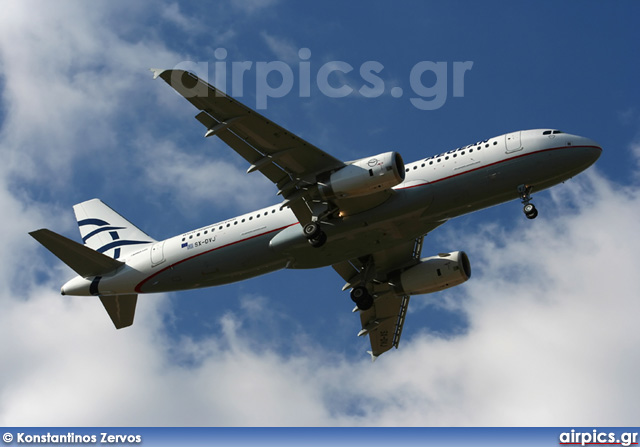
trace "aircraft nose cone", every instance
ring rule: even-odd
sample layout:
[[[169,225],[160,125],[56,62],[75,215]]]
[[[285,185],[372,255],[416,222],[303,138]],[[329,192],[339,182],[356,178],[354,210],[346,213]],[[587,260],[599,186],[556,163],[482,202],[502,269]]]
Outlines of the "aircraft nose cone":
[[[583,146],[583,156],[585,160],[590,165],[594,163],[598,160],[602,153],[602,148],[599,144],[592,140],[585,138],[583,143],[580,144]]]
[[[572,146],[575,154],[575,160],[579,165],[581,170],[583,170],[595,163],[602,153],[602,147],[596,141],[580,136],[572,135],[568,141],[568,145]]]
[[[589,148],[589,154],[588,156],[593,159],[593,163],[594,162],[601,156],[602,152],[602,147],[596,144],[595,145]]]

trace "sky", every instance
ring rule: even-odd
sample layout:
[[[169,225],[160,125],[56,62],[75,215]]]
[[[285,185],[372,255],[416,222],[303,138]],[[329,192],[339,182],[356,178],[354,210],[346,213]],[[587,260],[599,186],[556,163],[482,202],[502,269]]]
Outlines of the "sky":
[[[105,1],[89,2],[3,1],[0,21],[0,208],[3,212],[0,259],[0,426],[545,426],[637,425],[640,403],[637,258],[640,248],[640,172],[639,3],[631,1],[447,2],[363,2],[227,1],[194,3]],[[140,296],[134,326],[117,332],[96,298],[60,297],[59,288],[75,274],[26,234],[43,226],[80,241],[72,205],[97,196],[157,240],[278,202],[275,187],[257,173],[246,175],[247,164],[220,140],[206,139],[193,107],[148,71],[151,67],[192,69],[212,82],[221,81],[240,101],[340,159],[351,160],[396,149],[408,162],[518,129],[553,128],[595,139],[605,150],[596,165],[570,181],[533,196],[540,217],[529,222],[517,201],[457,218],[426,237],[422,256],[453,250],[467,251],[474,272],[469,282],[437,294],[413,297],[400,346],[371,363],[367,339],[355,337],[360,327],[342,280],[333,270],[283,271],[235,284],[196,291]],[[242,78],[232,73],[251,61]]]

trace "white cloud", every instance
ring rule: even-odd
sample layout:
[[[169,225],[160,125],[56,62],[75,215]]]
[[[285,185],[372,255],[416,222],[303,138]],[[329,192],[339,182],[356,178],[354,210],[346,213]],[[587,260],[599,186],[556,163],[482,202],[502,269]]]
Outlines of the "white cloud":
[[[7,111],[2,131],[2,141],[8,155],[3,166],[12,177],[48,184],[48,188],[63,189],[73,173],[73,163],[81,158],[99,165],[105,158],[114,159],[124,149],[119,135],[114,134],[115,122],[122,119],[132,101],[148,95],[151,83],[140,83],[141,78],[152,79],[147,70],[152,63],[156,65],[176,60],[176,56],[151,41],[145,42],[145,36],[139,36],[139,41],[129,42],[108,30],[107,22],[111,19],[107,3],[88,4],[77,2],[55,4],[47,2],[23,2],[9,4],[0,18],[0,56],[3,67],[3,105]],[[28,12],[37,8],[38,14]]]
[[[183,14],[180,9],[180,5],[177,3],[171,3],[162,9],[162,17],[168,21],[173,23],[184,30],[189,30],[197,22],[191,18]]]
[[[276,187],[264,177],[259,174],[248,175],[245,170],[215,155],[225,151],[232,151],[217,140],[204,141],[202,147],[194,148],[189,153],[178,150],[172,142],[156,142],[149,144],[149,139],[143,138],[137,143],[142,159],[141,164],[145,166],[144,174],[147,183],[157,192],[165,192],[175,195],[175,201],[184,213],[193,214],[193,209],[211,205],[222,207],[235,207],[248,211],[275,201]],[[153,146],[153,150],[147,149]]]
[[[269,48],[281,62],[283,61],[289,64],[297,64],[300,60],[298,53],[299,49],[288,40],[280,37],[277,37],[264,31],[260,34]]]
[[[239,202],[244,207],[265,203],[268,191],[273,198],[275,187],[267,190],[259,174],[252,176],[211,152],[202,155],[190,154],[174,150],[178,144],[184,146],[202,134],[189,134],[189,127],[179,134],[162,122],[169,117],[175,123],[181,112],[194,113],[185,100],[177,104],[170,88],[153,80],[149,66],[173,66],[184,57],[169,51],[161,41],[156,41],[153,29],[147,28],[130,37],[116,31],[127,26],[120,16],[134,16],[146,11],[135,5],[128,7],[102,2],[94,4],[68,2],[61,4],[24,2],[10,5],[0,19],[0,58],[4,67],[2,100],[6,113],[0,136],[6,153],[2,169],[9,182],[21,182],[28,188],[43,188],[51,195],[73,192],[77,201],[108,193],[129,195],[133,187],[148,200],[166,196],[169,189],[176,201],[173,207],[188,206],[195,199],[236,208]],[[162,17],[169,15],[174,20],[188,20],[173,3],[157,12]],[[75,177],[89,177],[93,183],[87,191],[79,191],[70,180]],[[34,16],[27,11],[37,7],[41,14]],[[21,44],[15,44],[17,35]]]
[[[272,7],[277,4],[280,0],[247,0],[238,2],[236,1],[231,1],[230,6],[235,9],[247,14],[255,14],[268,8]]]
[[[285,353],[275,348],[255,319],[277,296],[244,299],[243,313],[214,316],[217,327],[207,339],[169,338],[163,321],[170,312],[167,296],[141,296],[134,327],[116,332],[97,300],[59,296],[58,287],[71,273],[31,242],[25,232],[46,224],[69,229],[72,217],[55,204],[43,205],[28,192],[40,176],[55,190],[63,190],[66,177],[74,173],[74,159],[93,156],[123,139],[110,133],[130,103],[129,117],[137,117],[144,109],[146,67],[165,63],[174,56],[160,44],[118,38],[100,19],[109,12],[107,3],[37,3],[40,15],[29,14],[32,4],[10,3],[0,19],[0,55],[3,67],[5,120],[0,140],[7,156],[0,170],[0,208],[7,217],[3,226],[0,283],[0,388],[0,424],[5,426],[96,425],[626,425],[637,424],[640,398],[635,373],[640,365],[637,319],[640,307],[636,268],[640,240],[637,236],[640,208],[637,188],[615,186],[594,171],[553,190],[538,219],[495,231],[496,226],[481,228],[466,249],[472,258],[474,275],[466,285],[454,290],[468,315],[468,332],[445,340],[426,333],[404,338],[400,349],[386,354],[372,365],[367,358],[349,359],[300,330],[308,347],[301,343]],[[241,171],[231,165],[178,151],[176,141],[146,138],[97,157],[97,163],[124,164],[114,158],[136,159],[146,186],[181,184],[199,200],[207,200],[207,180],[233,172],[226,182],[237,188],[219,191],[236,198],[248,193],[235,182]],[[143,147],[154,147],[163,154],[157,161],[144,156]],[[140,77],[122,66],[139,66]],[[134,157],[125,152],[131,148],[139,151]],[[408,318],[407,325],[420,324]]]
[[[284,354],[274,350],[259,327],[248,322],[268,304],[269,297],[246,297],[243,316],[229,313],[217,318],[218,330],[209,338],[172,340],[163,335],[162,317],[165,301],[143,295],[136,324],[131,330],[115,333],[97,302],[62,298],[46,291],[55,287],[49,283],[30,289],[25,301],[4,296],[0,338],[18,341],[0,348],[0,356],[17,360],[2,370],[0,425],[499,425],[623,425],[635,423],[640,397],[633,372],[639,367],[637,317],[640,311],[639,288],[635,280],[635,258],[640,242],[636,235],[640,212],[640,199],[634,190],[614,187],[595,172],[554,191],[538,219],[497,234],[483,228],[468,249],[474,260],[474,278],[458,292],[467,294],[464,302],[470,324],[467,333],[446,340],[426,334],[404,339],[400,349],[386,354],[371,365],[366,357],[350,360],[317,345]]]

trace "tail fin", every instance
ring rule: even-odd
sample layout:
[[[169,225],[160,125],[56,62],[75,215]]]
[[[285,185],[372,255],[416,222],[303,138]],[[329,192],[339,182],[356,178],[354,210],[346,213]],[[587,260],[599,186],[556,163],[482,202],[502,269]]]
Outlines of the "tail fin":
[[[100,200],[94,199],[73,206],[82,239],[85,245],[98,252],[103,253],[115,259],[123,258],[140,248],[141,245],[157,242],[143,232]]]
[[[41,229],[28,233],[35,239],[81,276],[87,278],[94,277],[109,273],[124,265],[124,263],[97,252],[88,247],[71,240],[47,229]],[[116,328],[120,329],[133,324],[137,299],[137,294],[124,294],[109,296],[100,296],[101,301]]]

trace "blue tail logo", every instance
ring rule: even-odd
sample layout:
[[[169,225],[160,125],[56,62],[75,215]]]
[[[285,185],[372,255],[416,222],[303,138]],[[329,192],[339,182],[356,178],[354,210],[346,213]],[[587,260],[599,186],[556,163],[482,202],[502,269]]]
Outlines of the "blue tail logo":
[[[150,240],[139,241],[141,240],[133,240],[121,239],[119,232],[119,230],[126,230],[126,227],[113,226],[104,220],[92,218],[78,221],[78,225],[82,232],[82,227],[90,225],[97,226],[98,228],[86,234],[82,239],[85,244],[94,236],[107,232],[108,232],[112,241],[94,249],[100,253],[104,253],[109,250],[114,249],[113,259],[118,259],[121,254],[121,247],[126,246],[145,244],[154,242]]]

